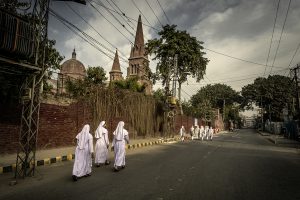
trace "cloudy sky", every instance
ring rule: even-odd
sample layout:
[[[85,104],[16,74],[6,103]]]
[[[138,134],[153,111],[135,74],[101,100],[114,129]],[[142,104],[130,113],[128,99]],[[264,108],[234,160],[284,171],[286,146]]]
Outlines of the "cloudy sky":
[[[196,83],[193,79],[189,79],[188,83],[184,84],[182,94],[184,99],[188,99],[192,95],[196,93],[198,89],[207,84],[218,83],[225,83],[239,92],[243,86],[253,82],[256,77],[272,74],[289,75],[288,67],[292,67],[300,62],[300,48],[292,61],[292,59],[300,42],[300,0],[292,0],[289,7],[289,0],[281,0],[278,9],[276,24],[274,25],[278,0],[158,0],[89,0],[86,6],[70,2],[63,2],[51,1],[50,6],[57,13],[94,38],[109,49],[100,48],[111,57],[116,47],[124,59],[128,59],[131,45],[129,41],[134,41],[134,37],[138,16],[142,12],[142,17],[145,40],[156,38],[158,30],[164,25],[168,23],[176,24],[180,30],[187,30],[191,35],[204,42],[206,56],[210,61],[207,67],[205,78],[200,83]],[[56,48],[66,59],[70,59],[73,48],[76,47],[77,57],[85,66],[102,66],[108,73],[112,65],[112,59],[89,44],[52,16],[50,16],[49,25],[49,38],[57,41]],[[108,8],[122,12],[132,20],[125,20],[115,12],[109,13]],[[125,75],[128,64],[121,59],[121,69]],[[150,62],[151,69],[155,70],[156,62]],[[273,42],[271,41],[274,26]],[[161,87],[158,83],[155,88]],[[268,54],[271,43],[269,59]],[[267,60],[269,66],[265,67]],[[89,26],[86,22],[94,27]],[[276,49],[277,54],[275,59]],[[282,33],[283,24],[284,28]]]

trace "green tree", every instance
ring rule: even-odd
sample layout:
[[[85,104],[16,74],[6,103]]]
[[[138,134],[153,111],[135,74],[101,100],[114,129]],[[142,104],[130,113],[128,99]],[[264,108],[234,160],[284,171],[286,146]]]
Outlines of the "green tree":
[[[145,84],[140,84],[137,77],[133,77],[135,78],[129,78],[124,80],[120,80],[114,81],[111,83],[111,87],[115,87],[117,88],[130,90],[130,91],[143,93],[145,90]]]
[[[95,67],[93,67],[89,66],[87,70],[87,77],[85,79],[88,84],[93,85],[104,85],[106,80],[107,80],[106,73],[103,68],[99,66]]]
[[[163,84],[166,88],[166,92],[170,91],[168,87],[171,76],[175,72],[174,63],[174,58],[177,53],[178,58],[177,60],[178,66],[178,76],[179,88],[181,88],[181,84],[187,80],[188,73],[199,82],[203,77],[205,73],[206,66],[209,61],[208,59],[204,57],[205,53],[201,50],[203,50],[203,42],[198,41],[195,37],[190,36],[190,34],[185,31],[181,31],[176,29],[176,25],[166,25],[158,34],[160,38],[151,40],[149,40],[146,46],[147,53],[156,55],[153,59],[158,61],[156,68],[156,75],[152,76],[156,79],[162,80]]]
[[[89,91],[91,87],[103,87],[105,84],[105,82],[107,79],[105,70],[101,67],[100,66],[94,67],[89,66],[87,70],[87,75],[83,80],[79,79],[68,79],[66,82],[66,89],[69,94],[73,97],[77,98],[78,97],[84,97]]]
[[[54,48],[56,41],[54,40],[48,40],[47,43],[46,48],[45,61],[45,65],[47,69],[46,73],[43,79],[43,92],[46,93],[50,92],[52,88],[52,86],[48,84],[48,82],[47,81],[52,78],[53,74],[53,71],[56,71],[60,69],[60,64],[64,58],[64,56],[60,55],[60,53]]]
[[[255,105],[263,109],[267,114],[267,118],[271,117],[272,121],[281,120],[281,116],[283,108],[288,108],[288,110],[292,112],[294,110],[293,103],[293,99],[296,98],[295,93],[295,87],[290,78],[285,76],[278,75],[274,75],[267,78],[260,77],[254,80],[254,82],[243,87],[241,93],[244,99],[242,106],[247,109],[251,109]],[[295,114],[294,112],[289,114]]]
[[[198,116],[203,117],[208,114],[210,115],[214,113],[213,110],[217,108],[221,109],[222,113],[225,114],[225,119],[222,120],[227,120],[231,119],[234,120],[237,118],[237,114],[233,114],[233,109],[235,109],[236,105],[242,103],[242,98],[239,94],[239,93],[234,90],[229,86],[224,84],[216,84],[212,85],[210,84],[203,87],[196,93],[196,94],[192,96],[190,100],[191,104],[194,108],[195,109]],[[224,108],[224,104],[225,106],[225,111]],[[238,112],[238,107],[237,110]]]

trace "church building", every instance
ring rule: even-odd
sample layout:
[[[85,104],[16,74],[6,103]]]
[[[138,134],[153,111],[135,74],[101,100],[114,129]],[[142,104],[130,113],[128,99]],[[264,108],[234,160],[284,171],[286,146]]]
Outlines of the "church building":
[[[141,15],[139,15],[134,45],[132,46],[129,59],[129,65],[127,69],[127,77],[125,78],[130,78],[137,77],[139,83],[141,84],[145,84],[146,88],[145,89],[145,93],[149,95],[150,94],[152,94],[152,83],[148,77],[148,73],[150,69],[149,66],[149,62],[148,57],[146,54],[144,41],[143,30],[142,24]],[[110,81],[123,79],[122,77],[122,73],[120,69],[120,66],[117,51],[116,53],[112,69],[110,72]]]

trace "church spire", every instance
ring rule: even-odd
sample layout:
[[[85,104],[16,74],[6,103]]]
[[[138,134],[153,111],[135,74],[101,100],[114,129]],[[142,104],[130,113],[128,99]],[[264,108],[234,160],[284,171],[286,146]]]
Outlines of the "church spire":
[[[143,30],[142,26],[141,15],[139,15],[137,27],[135,39],[135,43],[133,44],[136,46],[140,46],[138,47],[144,46],[144,41]]]
[[[118,50],[116,48],[116,51],[113,63],[112,67],[112,71],[121,71],[120,66],[118,54]]]
[[[109,72],[110,76],[110,81],[118,80],[122,80],[123,79],[122,75],[123,73],[121,72],[119,60],[118,51],[116,48],[116,51],[112,67],[111,71]]]
[[[144,57],[145,51],[144,38],[143,33],[143,29],[142,24],[141,15],[139,15],[137,27],[135,39],[134,45],[131,49],[130,58],[128,59],[139,57]]]

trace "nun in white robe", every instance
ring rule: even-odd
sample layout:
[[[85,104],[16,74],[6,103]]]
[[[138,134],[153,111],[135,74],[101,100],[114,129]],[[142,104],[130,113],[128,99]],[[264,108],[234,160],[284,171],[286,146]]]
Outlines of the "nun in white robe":
[[[95,137],[97,140],[96,144],[95,145],[95,163],[97,167],[104,164],[108,165],[109,164],[108,157],[109,153],[108,149],[109,147],[109,143],[108,132],[106,128],[104,128],[105,122],[106,121],[101,121],[98,127],[95,132]]]
[[[194,140],[195,138],[198,139],[200,138],[199,134],[200,136],[200,130],[198,125],[196,125],[194,136]]]
[[[90,176],[90,175],[92,171],[92,165],[93,147],[93,137],[90,133],[90,127],[87,123],[83,128],[81,132],[76,136],[77,142],[77,146],[75,152],[75,158],[72,175],[74,181],[77,181],[77,178],[80,177],[86,176]]]
[[[185,139],[185,129],[183,125],[180,129],[180,135],[181,141],[184,141]]]
[[[205,134],[205,130],[203,126],[201,126],[200,131],[200,135],[202,142]]]
[[[114,148],[115,159],[114,164],[114,171],[118,171],[121,169],[125,168],[125,156],[126,152],[125,149],[126,145],[125,143],[126,141],[128,145],[129,143],[129,135],[127,130],[125,129],[124,128],[124,122],[122,121],[120,121],[116,129],[113,133],[114,137],[113,140],[112,145]]]
[[[214,131],[215,130],[211,127],[210,126],[209,133],[209,137],[212,142]]]

